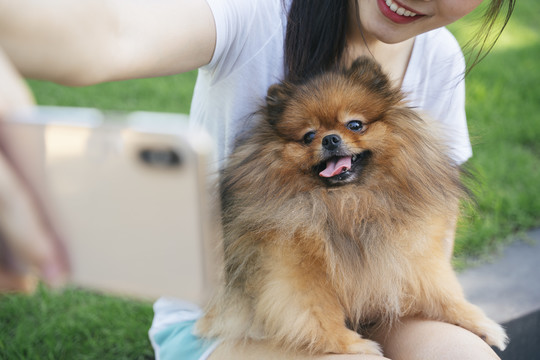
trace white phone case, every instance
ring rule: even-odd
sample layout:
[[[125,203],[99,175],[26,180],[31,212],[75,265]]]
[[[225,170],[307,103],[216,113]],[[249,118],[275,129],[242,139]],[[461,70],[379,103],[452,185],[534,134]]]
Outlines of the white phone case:
[[[28,164],[44,161],[45,183],[52,208],[63,233],[71,265],[71,281],[75,284],[91,289],[152,300],[161,296],[172,296],[200,304],[204,301],[218,265],[214,247],[214,237],[208,191],[207,163],[210,156],[211,146],[209,138],[202,132],[190,130],[186,120],[178,115],[151,113],[137,113],[125,114],[103,113],[94,109],[40,107],[37,115],[4,123],[5,134],[12,138],[44,138],[44,154],[36,147],[23,156],[35,159]]]

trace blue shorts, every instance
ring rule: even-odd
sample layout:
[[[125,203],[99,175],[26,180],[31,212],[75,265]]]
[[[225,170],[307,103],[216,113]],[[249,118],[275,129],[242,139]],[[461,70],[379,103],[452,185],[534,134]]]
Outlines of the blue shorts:
[[[154,317],[152,325],[149,331],[149,335],[155,354],[156,360],[206,360],[211,353],[219,345],[219,340],[210,340],[197,337],[194,333],[194,326],[197,320],[202,314],[201,310],[195,305],[180,300],[165,298],[160,298],[154,305]]]

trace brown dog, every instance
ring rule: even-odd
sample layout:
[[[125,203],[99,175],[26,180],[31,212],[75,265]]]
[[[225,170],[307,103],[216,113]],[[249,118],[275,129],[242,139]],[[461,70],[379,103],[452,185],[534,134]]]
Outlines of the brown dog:
[[[355,62],[350,70],[329,72],[298,85],[285,82],[269,88],[263,118],[246,141],[239,145],[229,160],[221,178],[222,219],[224,228],[225,283],[198,324],[198,331],[204,336],[240,341],[250,339],[269,341],[279,346],[316,353],[357,353],[380,354],[379,344],[361,337],[357,331],[369,324],[389,324],[403,316],[416,316],[457,324],[484,338],[488,344],[504,349],[507,339],[504,330],[476,307],[466,301],[443,247],[450,219],[454,219],[464,192],[458,168],[449,158],[435,126],[407,107],[399,90],[393,89],[379,66],[370,59],[362,58]]]

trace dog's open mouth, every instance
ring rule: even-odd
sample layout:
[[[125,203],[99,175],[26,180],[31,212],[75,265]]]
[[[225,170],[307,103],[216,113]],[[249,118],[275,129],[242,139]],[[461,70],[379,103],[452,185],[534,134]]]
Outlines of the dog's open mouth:
[[[335,184],[343,182],[348,182],[353,180],[357,174],[365,164],[370,152],[368,151],[363,151],[362,153],[350,155],[338,156],[333,156],[318,164],[315,170],[319,176],[330,183]]]

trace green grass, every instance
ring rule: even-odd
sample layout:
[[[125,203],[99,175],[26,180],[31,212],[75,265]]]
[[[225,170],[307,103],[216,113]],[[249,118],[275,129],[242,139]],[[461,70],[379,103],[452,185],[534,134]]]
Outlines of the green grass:
[[[153,353],[147,335],[152,316],[152,305],[97,294],[80,290],[66,289],[61,292],[50,291],[41,286],[33,296],[17,295],[3,296],[0,300],[0,359],[41,359],[45,360],[72,359],[153,359]]]
[[[455,251],[458,265],[465,259],[482,257],[492,253],[508,241],[509,237],[540,225],[540,69],[537,64],[540,54],[540,25],[537,20],[540,9],[540,3],[534,0],[520,0],[513,18],[503,36],[488,57],[473,70],[467,79],[467,109],[470,131],[473,139],[474,157],[469,163],[477,179],[473,184],[477,205],[466,208],[459,230]],[[5,296],[0,298],[0,358],[13,359],[142,359],[153,357],[146,332],[153,318],[150,304],[130,301],[72,289],[54,293],[41,287],[34,296]],[[122,110],[143,110],[187,113],[196,74],[191,73],[165,78],[126,81],[83,88],[68,88],[40,81],[29,81],[39,103],[50,105],[83,106]],[[451,27],[461,41],[470,33],[469,18]]]
[[[89,107],[111,110],[133,111],[138,110],[180,113],[189,113],[190,105],[197,72],[193,71],[188,73],[178,75],[151,79],[141,79],[107,83],[92,86],[76,88],[67,87],[44,81],[29,80],[29,83],[39,104],[46,105]]]
[[[492,252],[528,229],[540,225],[540,69],[537,62],[540,57],[540,28],[536,16],[540,11],[540,5],[537,1],[519,1],[512,19],[495,47],[487,57],[473,69],[467,79],[467,115],[473,146],[474,155],[469,164],[476,178],[473,188],[476,196],[477,206],[467,208],[461,222],[455,249],[455,254],[458,259],[482,257]],[[470,30],[469,21],[474,18],[475,14],[451,28],[459,39],[464,39]]]

